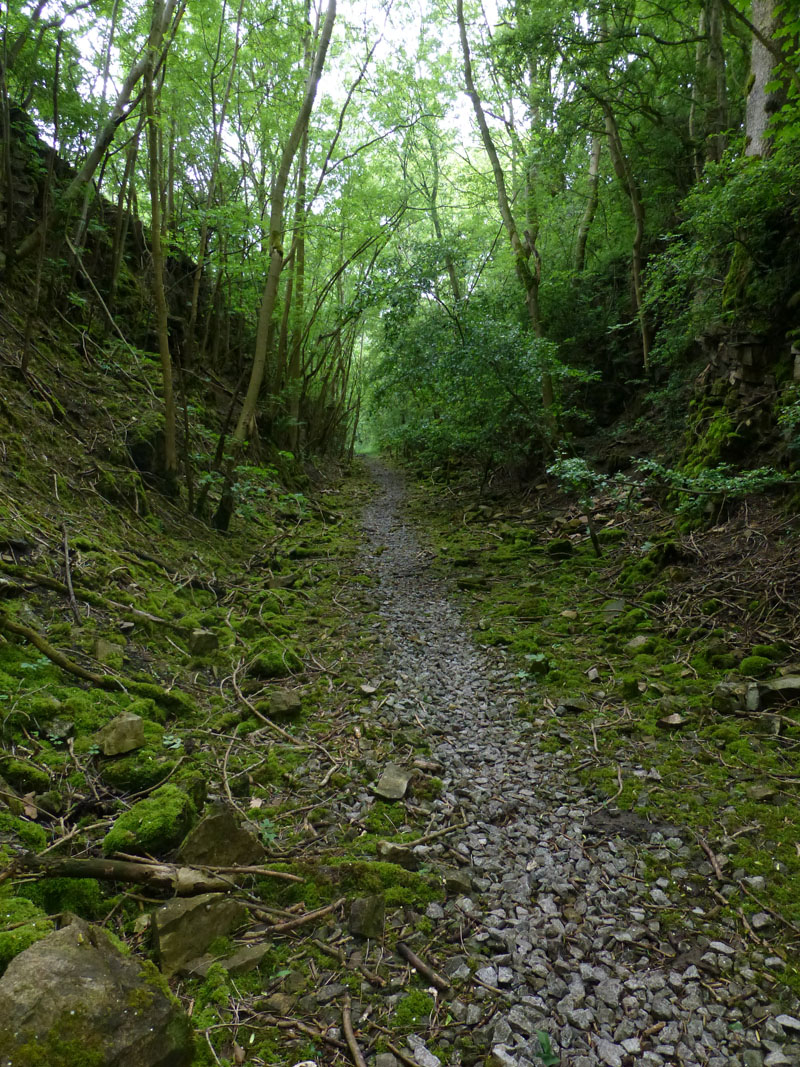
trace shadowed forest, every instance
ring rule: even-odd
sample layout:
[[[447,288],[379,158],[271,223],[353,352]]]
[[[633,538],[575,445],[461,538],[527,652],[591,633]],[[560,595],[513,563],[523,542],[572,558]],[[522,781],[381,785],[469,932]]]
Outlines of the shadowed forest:
[[[800,1064],[800,615],[800,256],[800,13],[790,0],[556,0],[272,3],[267,0],[29,0],[0,13],[0,1059],[21,1067],[211,1067],[215,1064],[406,1067],[780,1067]]]

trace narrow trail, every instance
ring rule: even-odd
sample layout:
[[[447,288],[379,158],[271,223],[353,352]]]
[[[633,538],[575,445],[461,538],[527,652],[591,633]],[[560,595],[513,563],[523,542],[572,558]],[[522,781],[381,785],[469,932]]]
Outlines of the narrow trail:
[[[628,814],[614,816],[569,773],[559,755],[537,751],[535,726],[517,717],[519,684],[498,655],[490,659],[476,646],[444,583],[430,574],[430,556],[401,514],[405,491],[402,476],[372,461],[371,474],[381,488],[363,515],[368,544],[365,566],[377,579],[392,696],[374,703],[374,713],[388,729],[424,729],[444,783],[429,829],[464,822],[463,830],[416,850],[425,857],[460,869],[446,905],[430,904],[433,950],[446,958],[445,973],[463,981],[473,971],[471,991],[441,1009],[491,1047],[494,1067],[538,1067],[542,1064],[660,1067],[796,1067],[800,1062],[800,1024],[772,1002],[770,970],[780,962],[746,951],[733,932],[722,941],[704,932],[705,914],[670,895],[671,879],[645,880],[647,857],[668,863],[676,878],[697,858],[698,848],[678,831]],[[460,1063],[462,1052],[445,1037],[437,1043],[439,1060],[430,1053],[422,1033],[409,1042],[421,1067]]]

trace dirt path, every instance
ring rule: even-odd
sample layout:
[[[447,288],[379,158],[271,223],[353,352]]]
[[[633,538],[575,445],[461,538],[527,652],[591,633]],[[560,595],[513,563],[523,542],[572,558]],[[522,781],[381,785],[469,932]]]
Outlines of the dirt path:
[[[402,516],[404,486],[401,476],[374,462],[371,471],[381,491],[365,510],[364,523],[369,541],[365,566],[377,579],[393,696],[374,702],[373,713],[389,729],[425,730],[444,788],[433,807],[429,831],[464,821],[464,830],[416,849],[421,859],[454,866],[447,904],[430,904],[431,943],[461,991],[443,1010],[454,1022],[436,1037],[436,1057],[426,1047],[424,1033],[408,1042],[420,1067],[476,1061],[476,1052],[490,1047],[493,1065],[534,1065],[680,1067],[789,1067],[800,1064],[800,1022],[773,1003],[771,970],[781,962],[746,951],[733,930],[723,940],[708,931],[702,908],[689,912],[671,893],[671,879],[646,880],[648,857],[670,864],[677,880],[698,849],[678,831],[631,815],[615,816],[568,774],[558,754],[538,752],[534,727],[515,716],[519,696],[513,675],[477,649],[445,585],[430,574],[430,556]]]

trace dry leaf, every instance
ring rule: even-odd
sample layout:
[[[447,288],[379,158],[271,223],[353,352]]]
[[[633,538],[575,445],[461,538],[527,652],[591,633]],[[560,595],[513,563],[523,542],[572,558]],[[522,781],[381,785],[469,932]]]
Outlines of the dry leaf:
[[[360,691],[365,695],[372,695],[376,692],[378,687],[365,683],[360,686]]]
[[[263,806],[264,802],[262,798],[252,797],[249,802],[249,809],[259,809]]]
[[[240,1065],[244,1063],[246,1058],[245,1050],[235,1041],[233,1043],[233,1055],[235,1064]]]
[[[35,792],[31,792],[22,796],[23,808],[25,816],[32,820],[36,820],[39,813],[34,801],[35,797]]]

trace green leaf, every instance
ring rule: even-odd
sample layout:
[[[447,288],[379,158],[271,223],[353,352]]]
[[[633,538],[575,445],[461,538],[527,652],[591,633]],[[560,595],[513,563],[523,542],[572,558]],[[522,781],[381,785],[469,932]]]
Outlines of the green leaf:
[[[537,1030],[536,1034],[539,1045],[539,1055],[545,1067],[557,1067],[560,1063],[560,1057],[554,1053],[549,1035],[545,1031]]]

